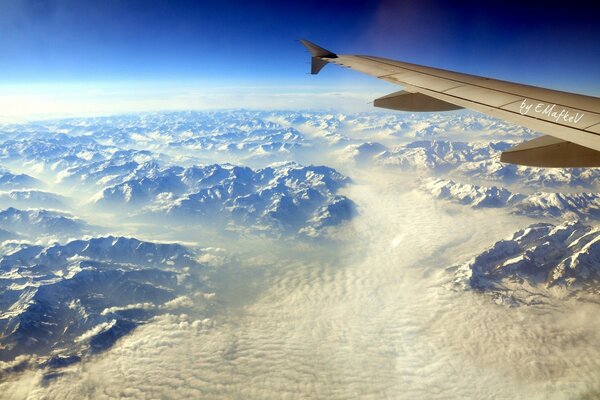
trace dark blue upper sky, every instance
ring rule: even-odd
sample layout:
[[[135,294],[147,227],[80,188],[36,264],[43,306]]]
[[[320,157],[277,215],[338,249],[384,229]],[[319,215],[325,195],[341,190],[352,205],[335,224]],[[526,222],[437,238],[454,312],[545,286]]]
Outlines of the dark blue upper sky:
[[[556,5],[549,1],[501,1],[460,2],[456,1],[324,1],[264,2],[260,1],[54,0],[0,0],[0,82],[4,84],[102,81],[171,81],[175,82],[214,81],[220,84],[251,85],[368,84],[370,80],[350,71],[329,67],[317,78],[306,75],[308,55],[295,39],[307,38],[336,52],[370,54],[460,71],[596,95],[600,95],[600,22],[598,9],[578,1],[562,2]]]

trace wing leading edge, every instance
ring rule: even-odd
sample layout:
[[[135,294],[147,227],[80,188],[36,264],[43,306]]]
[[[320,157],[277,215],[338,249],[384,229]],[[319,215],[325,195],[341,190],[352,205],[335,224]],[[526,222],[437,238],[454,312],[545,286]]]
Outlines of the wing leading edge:
[[[311,73],[316,74],[329,62],[358,71],[392,83],[404,86],[405,90],[375,99],[374,106],[405,111],[444,111],[469,108],[549,135],[523,143],[501,155],[502,162],[541,167],[600,167],[600,98],[536,87],[381,58],[361,55],[339,55],[305,40],[300,41],[312,54]]]

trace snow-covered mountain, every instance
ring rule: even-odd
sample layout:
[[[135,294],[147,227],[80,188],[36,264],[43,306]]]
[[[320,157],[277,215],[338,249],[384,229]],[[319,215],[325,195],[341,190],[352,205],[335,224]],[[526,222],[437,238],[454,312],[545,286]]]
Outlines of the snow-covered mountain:
[[[26,189],[33,188],[39,188],[43,186],[42,182],[35,178],[26,174],[14,174],[7,169],[0,166],[0,190]]]
[[[433,173],[443,173],[473,181],[490,182],[496,182],[506,184],[515,183],[526,186],[534,186],[540,188],[566,186],[578,186],[595,189],[600,181],[600,169],[586,168],[574,168],[566,169],[529,167],[500,163],[500,153],[514,146],[517,142],[481,142],[473,143],[438,140],[423,140],[397,146],[376,156],[375,163],[384,167]]]
[[[528,196],[520,202],[515,205],[514,213],[527,215],[533,217],[551,217],[575,219],[600,219],[600,194],[596,193],[556,193],[538,192]]]
[[[131,238],[107,236],[98,238],[75,240],[64,245],[58,244],[53,244],[46,247],[41,246],[35,247],[36,251],[31,252],[34,247],[28,247],[5,256],[0,261],[0,266],[10,265],[16,260],[21,263],[30,264],[42,264],[53,267],[66,264],[76,258],[80,260],[92,260],[113,263],[128,264],[167,268],[179,268],[194,262],[188,248],[178,244],[169,244],[146,242]]]
[[[131,179],[140,178],[151,174],[160,168],[158,164],[153,161],[139,162],[134,159],[130,159],[126,157],[117,157],[97,162],[87,163],[71,167],[69,167],[57,174],[57,184],[61,185],[65,190],[79,190],[83,189],[94,190],[108,186],[118,184]]]
[[[359,165],[367,165],[372,163],[374,158],[388,150],[386,146],[376,142],[366,142],[358,144],[352,144],[345,147],[339,152],[340,157],[345,160],[350,161]]]
[[[430,177],[422,180],[420,188],[426,192],[432,194],[435,198],[446,200],[476,208],[487,207],[506,207],[513,213],[532,217],[574,219],[600,219],[600,195],[596,193],[577,193],[539,192],[529,195],[514,193],[505,188],[494,186],[482,186],[457,182],[453,180]]]
[[[73,119],[12,126],[4,129],[5,140],[0,142],[0,159],[8,165],[22,165],[25,170],[48,183],[57,194],[54,198],[41,192],[11,192],[0,196],[0,204],[18,208],[30,207],[76,210],[78,206],[95,205],[112,214],[190,219],[198,222],[209,219],[230,230],[255,231],[260,233],[317,235],[320,231],[340,225],[354,216],[354,203],[337,191],[350,181],[331,169],[294,164],[294,168],[270,165],[272,160],[292,160],[299,151],[310,151],[314,146],[312,140],[284,118],[290,112],[232,111],[228,112],[178,113],[154,113],[126,116]],[[252,160],[253,169],[244,166],[232,167],[223,158],[239,162]],[[73,200],[65,208],[62,195]],[[315,118],[329,118],[315,113]]]
[[[529,304],[543,303],[547,297],[560,297],[589,294],[600,295],[600,230],[576,221],[563,223],[557,226],[545,223],[537,223],[515,233],[512,237],[498,242],[488,249],[464,264],[451,268],[455,275],[453,286],[491,294],[498,303],[513,305],[522,303]]]
[[[182,305],[181,290],[190,274],[198,274],[201,267],[190,250],[178,244],[159,244],[122,237],[104,237],[47,246],[28,246],[0,258],[0,360],[10,360],[21,354],[36,354],[42,357],[41,361],[62,365],[68,356],[74,362],[87,353],[101,351],[109,347],[118,339],[154,315]]]
[[[518,194],[514,194],[507,189],[494,186],[489,187],[459,183],[452,180],[441,179],[437,178],[429,178],[424,180],[421,187],[438,199],[450,200],[461,204],[468,205],[474,208],[489,207],[503,207],[513,205],[523,200],[526,196]]]
[[[21,190],[0,191],[0,207],[15,207],[60,209],[64,209],[67,205],[69,201],[66,197],[47,191],[32,189],[19,189]]]
[[[268,119],[268,115],[257,112],[234,111],[230,112],[188,112],[154,113],[124,116],[75,119],[37,124],[29,135],[15,135],[0,144],[0,158],[7,161],[26,160],[29,165],[38,169],[57,171],[91,162],[99,162],[122,157],[119,152],[133,152],[141,151],[163,152],[162,157],[169,155],[175,158],[181,155],[193,154],[198,158],[208,157],[219,158],[228,157],[235,160],[264,159],[275,161],[288,159],[295,152],[311,146],[310,142],[297,130],[290,126],[285,127]],[[137,160],[132,153],[126,159],[141,162],[149,160]]]
[[[349,198],[338,194],[338,190],[350,183],[349,179],[331,168],[319,166],[302,166],[295,163],[283,163],[256,170],[230,165],[212,165],[183,168],[170,167],[138,179],[132,179],[118,185],[107,187],[93,199],[95,205],[113,210],[115,206],[127,207],[139,214],[138,210],[143,206],[142,214],[157,217],[165,217],[198,222],[216,222],[228,225],[235,224],[238,229],[268,232],[275,235],[305,232],[310,228],[313,235],[322,227],[340,224],[354,216],[354,204]]]
[[[24,237],[35,241],[44,236],[56,238],[69,238],[78,237],[91,232],[91,227],[84,221],[70,214],[60,211],[41,209],[30,209],[22,210],[10,207],[0,211],[0,228],[13,232]]]
[[[200,135],[180,138],[176,138],[170,142],[169,146],[175,149],[181,149],[201,152],[206,151],[238,156],[242,158],[258,158],[277,159],[277,156],[288,156],[294,152],[308,145],[299,131],[290,127],[286,128],[270,124],[266,127],[259,127],[253,126],[250,130],[237,127],[228,127],[224,129],[216,129],[209,132],[204,132]]]
[[[518,139],[529,138],[533,136],[533,131],[488,116],[470,112],[461,111],[453,113],[394,113],[384,112],[362,113],[298,112],[271,112],[272,118],[278,121],[324,134],[329,135],[348,133],[354,136],[360,135],[366,137],[374,135],[409,139],[422,138],[451,138],[462,140],[469,138],[477,140],[483,138],[493,137],[497,139]]]
[[[496,157],[499,157],[500,152],[508,149],[513,146],[506,142],[466,143],[468,142],[455,142],[440,140],[423,140],[397,146],[390,150],[382,153],[376,157],[376,162],[381,165],[391,167],[398,167],[403,169],[418,170],[447,171],[469,162],[476,162]]]
[[[49,133],[45,132],[45,134],[34,134],[31,136],[21,137],[5,141],[0,144],[0,159],[6,162],[19,162],[24,164],[33,165],[44,165],[51,169],[57,169],[65,166],[92,161],[96,161],[102,158],[102,153],[111,149],[97,143],[91,138],[76,137],[63,133]]]
[[[474,113],[463,112],[438,114],[376,113],[344,114],[340,113],[276,111],[270,112],[240,110],[224,112],[174,112],[63,120],[5,128],[5,140],[0,142],[0,159],[9,164],[18,164],[34,175],[54,176],[60,185],[75,185],[78,191],[81,185],[103,187],[125,182],[137,167],[144,171],[155,162],[163,167],[227,161],[259,167],[274,161],[287,161],[299,154],[308,154],[322,143],[339,151],[344,144],[347,150],[336,153],[343,160],[354,159],[361,163],[375,156],[375,163],[389,167],[425,171],[448,171],[482,181],[506,182],[515,181],[540,187],[568,185],[590,187],[597,183],[599,171],[586,169],[540,169],[499,163],[499,154],[522,140],[533,137],[531,132],[496,119]]]
[[[600,181],[600,169],[588,168],[571,168],[567,169],[553,168],[540,168],[501,163],[499,159],[500,154],[498,153],[491,158],[477,161],[470,161],[457,166],[453,172],[466,178],[503,183],[515,183],[530,187],[542,188],[568,186],[590,188],[597,188]]]

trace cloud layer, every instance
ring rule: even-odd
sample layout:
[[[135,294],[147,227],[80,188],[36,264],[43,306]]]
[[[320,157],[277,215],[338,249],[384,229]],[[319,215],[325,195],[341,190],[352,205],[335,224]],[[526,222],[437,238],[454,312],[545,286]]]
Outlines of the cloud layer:
[[[44,384],[39,373],[27,373],[18,385],[4,384],[5,393],[16,394],[27,384],[33,385],[28,396],[63,399],[100,398],[331,398],[407,398],[541,398],[562,399],[594,389],[600,365],[599,324],[593,321],[599,307],[567,302],[557,309],[547,308],[506,309],[470,293],[452,292],[442,286],[450,277],[442,271],[449,261],[481,250],[495,238],[505,236],[521,226],[522,220],[495,210],[461,209],[461,214],[439,205],[420,192],[402,190],[408,181],[396,175],[358,176],[357,185],[348,191],[364,212],[345,232],[349,245],[329,254],[296,257],[290,250],[285,257],[274,248],[272,254],[251,258],[243,265],[225,268],[220,272],[229,278],[216,288],[224,308],[217,307],[209,318],[206,312],[162,315],[121,340],[113,349],[87,362],[64,369],[64,375]],[[236,285],[235,274],[244,285]]]

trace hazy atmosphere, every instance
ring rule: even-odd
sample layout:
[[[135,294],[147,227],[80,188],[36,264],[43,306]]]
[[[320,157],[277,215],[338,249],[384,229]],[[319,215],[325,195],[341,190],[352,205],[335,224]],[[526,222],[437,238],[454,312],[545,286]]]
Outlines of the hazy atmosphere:
[[[508,11],[510,4],[471,5],[466,2],[338,2],[272,6],[267,3],[105,1],[94,5],[69,0],[0,2],[0,204],[0,399],[597,399],[600,393],[600,168],[541,168],[502,163],[499,154],[541,133],[470,110],[416,113],[374,109],[373,99],[398,90],[398,86],[329,65],[317,77],[308,75],[310,56],[296,40],[306,37],[339,52],[363,53],[590,95],[599,96],[600,34],[593,10],[579,11],[576,18],[550,6],[522,5],[519,13]]]

